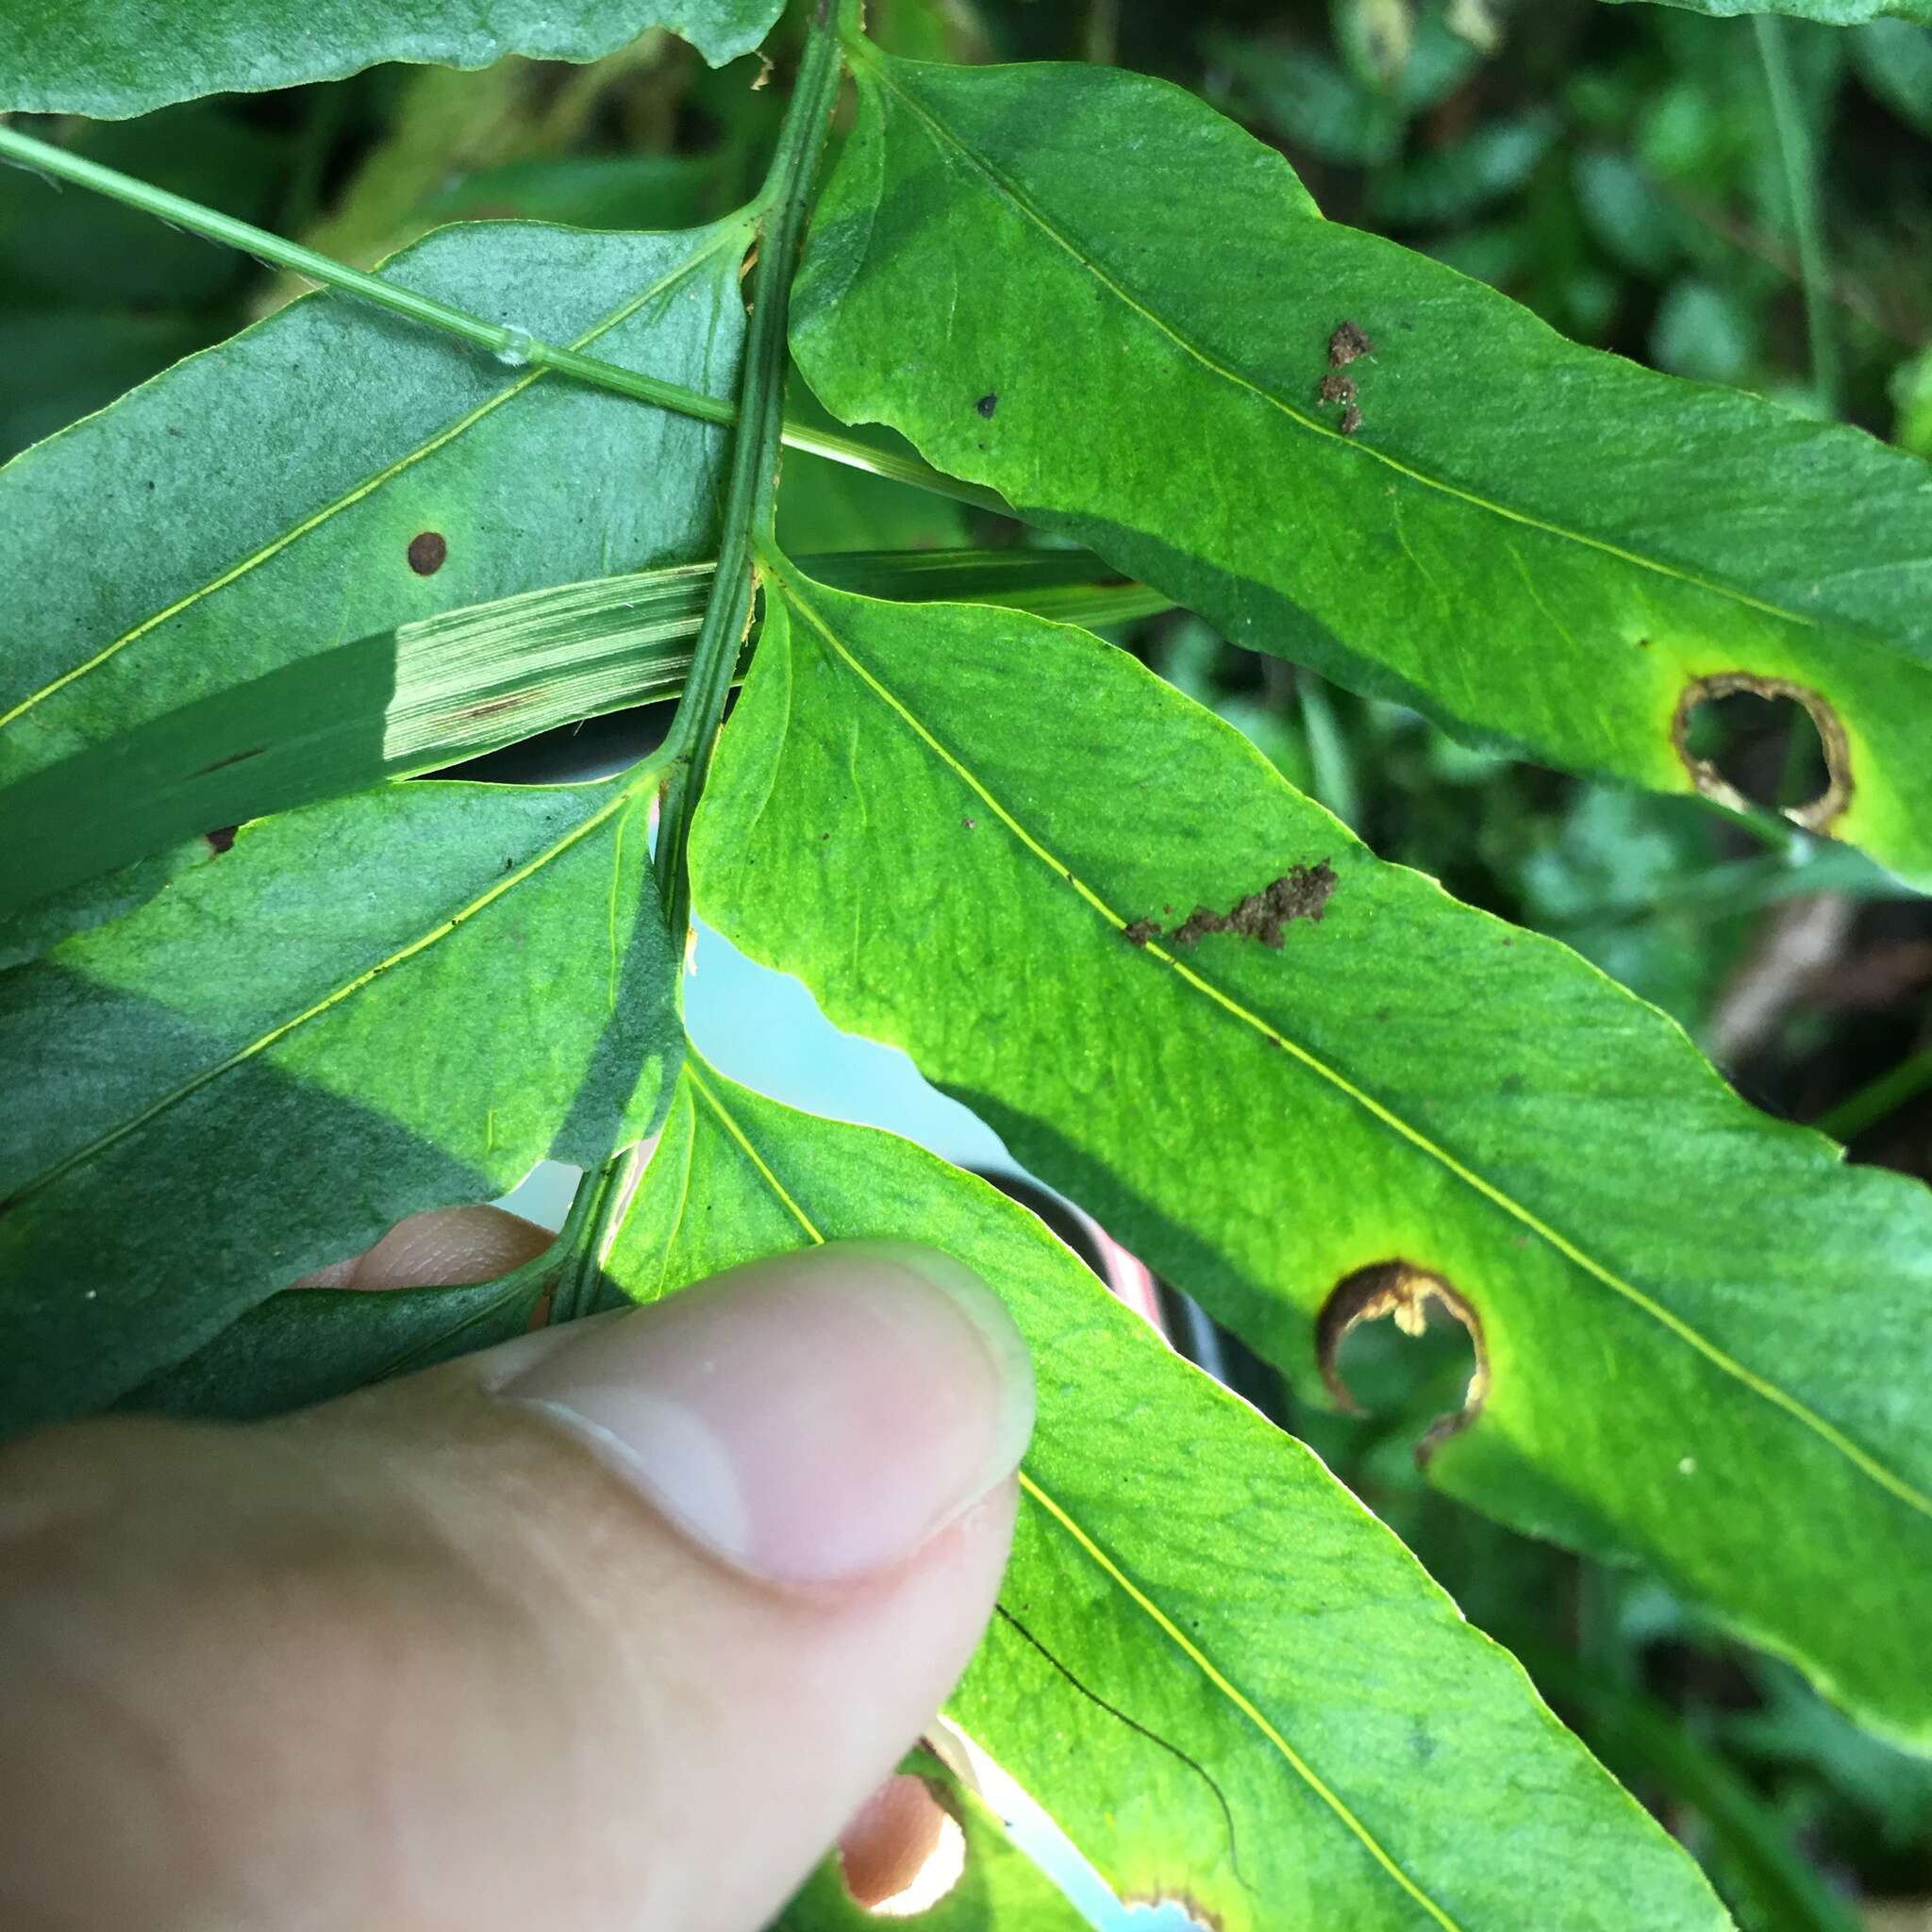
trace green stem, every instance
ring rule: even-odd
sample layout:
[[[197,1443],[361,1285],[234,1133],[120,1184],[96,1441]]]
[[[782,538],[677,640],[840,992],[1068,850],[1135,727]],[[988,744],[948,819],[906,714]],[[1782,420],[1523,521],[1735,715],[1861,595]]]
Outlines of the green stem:
[[[1812,1124],[1840,1141],[1846,1141],[1894,1112],[1932,1085],[1932,1046],[1922,1048],[1887,1073],[1820,1116]]]
[[[611,1230],[623,1217],[653,1142],[634,1142],[611,1154],[599,1168],[585,1174],[578,1184],[566,1223],[551,1251],[562,1257],[544,1325],[555,1326],[597,1312],[603,1286],[603,1268]]]
[[[545,341],[516,325],[499,324],[414,291],[384,276],[360,271],[285,239],[0,125],[0,158],[42,175],[88,189],[175,225],[464,341],[510,366],[546,369],[600,389],[702,420],[726,425],[738,421],[737,405]],[[788,422],[781,430],[785,443],[808,453],[979,508],[1012,514],[997,492],[944,475],[915,458],[872,446],[862,440]]]
[[[691,915],[686,857],[691,822],[753,607],[753,544],[770,536],[776,492],[790,287],[803,242],[809,197],[841,71],[840,44],[825,0],[820,0],[761,200],[768,208],[753,277],[751,316],[741,378],[739,422],[723,514],[712,590],[682,698],[665,746],[675,762],[661,806],[654,863],[673,942],[681,942]]]
[[[736,429],[711,584],[683,691],[667,738],[653,760],[667,765],[653,858],[654,875],[674,945],[681,947],[691,916],[687,859],[691,827],[753,611],[754,545],[773,528],[788,351],[786,328],[791,280],[801,249],[809,196],[841,73],[840,46],[827,0],[818,0],[802,61],[765,182],[755,203],[761,227],[752,286],[751,317],[741,373]],[[550,1322],[553,1326],[593,1312],[601,1296],[605,1254],[649,1153],[643,1142],[617,1149],[579,1183],[570,1220],[576,1230],[567,1267],[553,1295]]]
[[[1806,313],[1812,381],[1827,411],[1840,414],[1841,387],[1838,345],[1831,314],[1832,280],[1824,243],[1822,188],[1817,158],[1791,76],[1785,22],[1769,14],[1753,15],[1753,28],[1765,78],[1792,219]]]

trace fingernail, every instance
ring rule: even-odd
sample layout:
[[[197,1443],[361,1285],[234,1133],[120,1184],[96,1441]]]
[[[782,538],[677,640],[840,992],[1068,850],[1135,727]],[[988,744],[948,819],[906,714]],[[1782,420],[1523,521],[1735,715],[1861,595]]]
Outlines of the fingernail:
[[[635,1313],[592,1324],[496,1391],[505,1399],[529,1405],[588,1443],[691,1540],[735,1567],[776,1582],[813,1586],[847,1582],[893,1567],[984,1497],[1016,1469],[1033,1427],[1031,1362],[1005,1307],[976,1274],[947,1257],[908,1243],[836,1243],[741,1267]]]

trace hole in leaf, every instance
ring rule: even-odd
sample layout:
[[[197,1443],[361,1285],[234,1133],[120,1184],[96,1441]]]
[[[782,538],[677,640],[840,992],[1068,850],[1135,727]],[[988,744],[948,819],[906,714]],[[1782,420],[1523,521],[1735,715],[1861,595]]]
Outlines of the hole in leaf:
[[[1735,809],[1752,806],[1777,810],[1807,829],[1825,831],[1849,804],[1852,789],[1848,743],[1835,710],[1818,692],[1786,680],[1728,672],[1693,681],[1680,700],[1674,725],[1674,742],[1691,780],[1702,793]]]
[[[841,1837],[838,1849],[841,1874],[853,1900],[874,1917],[909,1920],[928,1910],[954,1890],[965,1869],[966,1848],[963,1829],[933,1787],[918,1776],[901,1773],[885,1781]]]
[[[1419,1464],[1425,1463],[1441,1442],[1469,1426],[1479,1415],[1488,1392],[1489,1368],[1480,1317],[1470,1302],[1443,1278],[1397,1257],[1351,1272],[1334,1288],[1317,1319],[1315,1341],[1318,1367],[1340,1408],[1352,1415],[1367,1412],[1339,1366],[1343,1343],[1357,1326],[1391,1317],[1396,1330],[1410,1340],[1401,1347],[1406,1354],[1417,1342],[1430,1342],[1437,1368],[1445,1373],[1454,1357],[1463,1346],[1474,1350],[1474,1367],[1467,1378],[1460,1408],[1438,1416],[1419,1441],[1414,1454]],[[1374,1371],[1377,1409],[1399,1406],[1401,1399],[1389,1386],[1407,1379],[1413,1387],[1413,1364],[1397,1361],[1385,1330],[1377,1360],[1364,1365]],[[1452,1336],[1458,1325],[1464,1338]]]

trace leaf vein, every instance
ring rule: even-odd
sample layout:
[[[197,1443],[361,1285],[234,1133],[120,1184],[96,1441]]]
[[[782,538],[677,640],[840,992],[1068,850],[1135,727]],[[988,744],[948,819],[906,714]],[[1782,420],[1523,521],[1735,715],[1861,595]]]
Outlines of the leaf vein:
[[[965,158],[1014,208],[1124,305],[1210,374],[1249,393],[1313,435],[1324,438],[1420,485],[1482,511],[1610,557],[1619,561],[1735,601],[1745,607],[1807,628],[1816,628],[1820,621],[1723,582],[1491,499],[1425,472],[1372,444],[1352,439],[1220,360],[1146,306],[1091,258],[991,162],[970,146],[912,96],[874,57],[863,62],[924,125],[938,146],[942,142]]]
[[[1268,1719],[1146,1593],[1140,1590],[1024,1466],[1018,1473],[1019,1484],[1074,1540],[1077,1546],[1268,1740],[1383,1868],[1447,1932],[1461,1930],[1407,1874],[1363,1824]],[[816,1244],[825,1240],[792,1195],[785,1189],[721,1099],[708,1089],[688,1060],[686,1071],[692,1083],[778,1197]]]
[[[620,788],[612,799],[541,852],[415,939],[339,985],[308,1007],[216,1063],[185,1080],[143,1108],[31,1177],[0,1203],[2,1215],[174,1108],[214,1081],[259,1056],[308,1023],[331,1011],[398,965],[425,952],[580,842],[633,799],[641,786],[656,779],[656,768],[648,768]]]
[[[131,644],[244,576],[418,463],[429,458],[552,372],[541,367],[528,372],[468,413],[390,463],[208,581],[141,622],[0,715],[0,731],[73,682],[99,668]],[[732,231],[725,229],[567,346],[579,352],[696,270],[721,248]]]
[[[1932,1517],[1932,1499],[1797,1397],[1750,1369],[1647,1292],[1590,1256],[1574,1242],[1312,1052],[1261,1018],[1154,941],[1136,950],[1158,960],[1232,1017],[1272,1041],[1589,1274],[1638,1307],[1727,1374],[1814,1433],[1877,1485],[1918,1512]],[[786,594],[852,672],[979,797],[1032,856],[1055,876],[1064,880],[1118,931],[1128,923],[1088,884],[1036,839],[969,768],[933,735],[903,702],[857,658],[787,578]]]

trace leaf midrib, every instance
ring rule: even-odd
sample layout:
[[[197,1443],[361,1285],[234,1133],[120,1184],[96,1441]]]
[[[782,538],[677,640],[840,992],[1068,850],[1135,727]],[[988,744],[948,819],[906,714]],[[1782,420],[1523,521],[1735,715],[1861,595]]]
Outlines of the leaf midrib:
[[[1842,1456],[1861,1474],[1917,1512],[1932,1517],[1932,1499],[1796,1396],[1751,1370],[1674,1311],[1595,1258],[1515,1199],[1308,1049],[1245,1007],[1155,941],[1136,950],[1158,959],[1237,1021],[1269,1040],[1540,1239],[1571,1263],[1648,1315],[1754,1394],[1784,1411]],[[1043,868],[1071,886],[1118,931],[1128,924],[1096,891],[1041,843],[956,754],[947,748],[839,639],[828,625],[799,593],[795,576],[781,577],[786,596],[860,681],[971,790]]]
[[[0,713],[0,732],[70,684],[98,669],[138,641],[257,569],[409,469],[437,453],[554,371],[537,366],[459,418],[401,455],[202,584],[144,619],[83,660]],[[718,253],[739,230],[727,218],[709,242],[566,345],[580,352],[675,286]]]
[[[10,1212],[69,1173],[93,1159],[221,1077],[259,1056],[306,1024],[330,1011],[399,965],[429,949],[573,848],[635,799],[640,790],[660,776],[656,763],[648,759],[598,809],[516,870],[494,880],[491,886],[412,941],[340,983],[309,1006],[198,1074],[31,1177],[0,1202],[0,1216]]]
[[[1179,328],[1150,309],[1089,256],[989,159],[966,143],[893,77],[882,59],[867,44],[862,65],[901,100],[939,144],[942,142],[986,178],[1003,198],[1119,301],[1213,375],[1254,396],[1312,435],[1329,440],[1354,456],[1372,460],[1424,488],[1484,512],[1604,555],[1627,565],[1724,598],[1753,610],[1807,628],[1823,628],[1818,616],[1792,609],[1729,584],[1495,501],[1420,469],[1374,445],[1348,437],[1213,357]]]
[[[1020,1486],[1071,1536],[1075,1544],[1228,1701],[1258,1730],[1379,1865],[1446,1932],[1462,1930],[1407,1874],[1364,1824],[1255,1705],[1142,1590],[1134,1584],[1091,1535],[1023,1466],[1017,1474]],[[704,1081],[688,1057],[684,1073],[779,1200],[815,1244],[824,1244],[826,1239],[774,1173],[735,1117]]]

